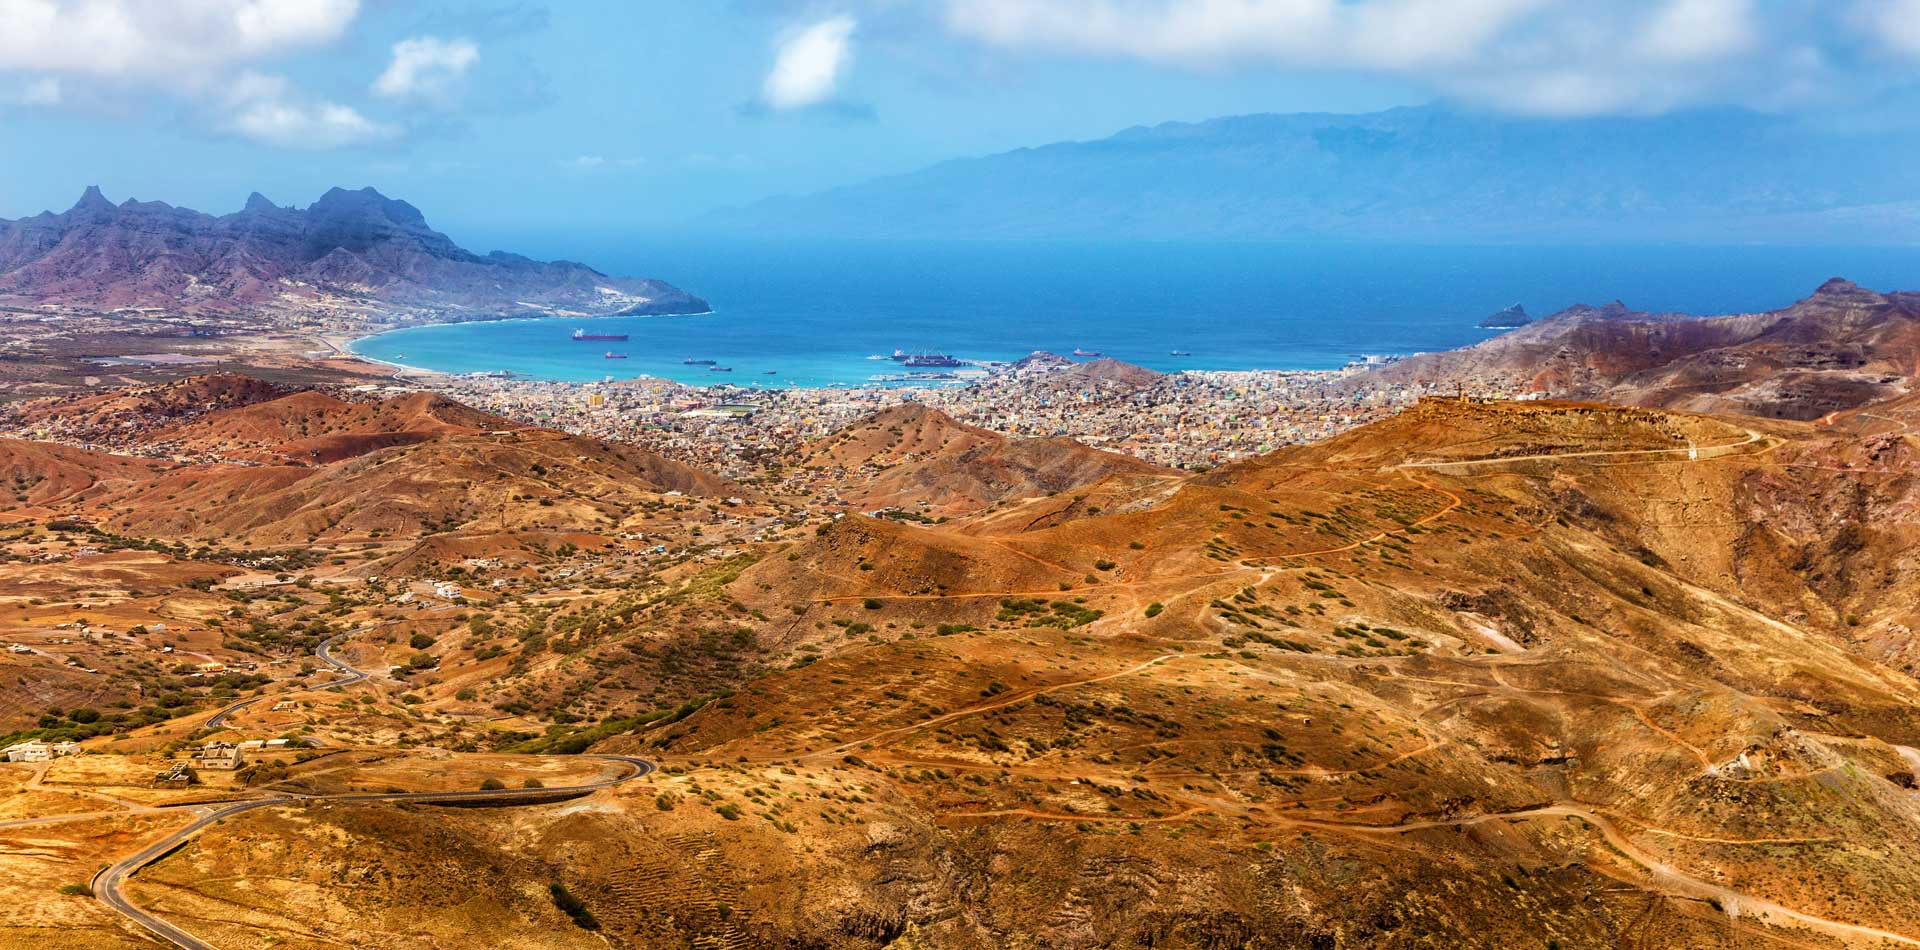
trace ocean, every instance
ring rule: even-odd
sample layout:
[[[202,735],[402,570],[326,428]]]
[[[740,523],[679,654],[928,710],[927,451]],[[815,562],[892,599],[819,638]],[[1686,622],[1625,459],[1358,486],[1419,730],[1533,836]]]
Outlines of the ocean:
[[[1642,310],[1723,314],[1789,305],[1835,275],[1881,290],[1920,287],[1920,248],[1660,247],[1439,247],[1263,244],[984,242],[762,242],[638,239],[618,242],[549,242],[543,253],[587,262],[606,272],[661,278],[709,299],[715,312],[700,316],[515,320],[410,328],[356,341],[354,350],[373,359],[447,372],[508,371],[540,379],[578,382],[651,375],[697,385],[782,386],[866,385],[874,375],[903,372],[898,363],[868,358],[898,350],[945,352],[964,359],[1011,361],[1036,350],[1095,352],[1162,371],[1335,368],[1367,354],[1404,354],[1461,347],[1489,336],[1476,322],[1518,301],[1537,317],[1576,303],[1604,304],[1616,298]],[[628,342],[575,342],[574,329],[630,334]],[[712,360],[732,373],[717,372],[685,360]]]

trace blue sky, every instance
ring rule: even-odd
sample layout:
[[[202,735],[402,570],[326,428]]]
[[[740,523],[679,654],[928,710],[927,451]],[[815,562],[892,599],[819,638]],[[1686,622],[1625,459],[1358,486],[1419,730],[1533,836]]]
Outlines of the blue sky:
[[[556,0],[549,2],[410,3],[399,0],[0,0],[0,216],[64,208],[91,182],[115,198],[161,199],[213,212],[236,210],[253,189],[283,204],[307,204],[329,185],[371,185],[418,204],[438,227],[481,247],[513,246],[515,235],[665,230],[710,208],[909,170],[942,159],[1109,133],[1131,125],[1263,111],[1360,111],[1446,99],[1481,108],[1547,115],[1651,112],[1713,104],[1810,113],[1854,110],[1910,83],[1920,56],[1920,0],[1092,0]]]

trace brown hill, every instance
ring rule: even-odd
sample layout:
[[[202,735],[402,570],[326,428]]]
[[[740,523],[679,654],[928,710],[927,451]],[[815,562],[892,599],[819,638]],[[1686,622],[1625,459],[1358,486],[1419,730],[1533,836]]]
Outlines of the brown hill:
[[[1785,309],[1763,313],[1695,319],[1611,309],[1575,308],[1461,351],[1417,356],[1357,378],[1356,387],[1381,382],[1449,385],[1455,381],[1491,381],[1568,397],[1644,406],[1804,420],[1898,395],[1920,370],[1920,294],[1880,294],[1837,279],[1822,286],[1812,296]]]
[[[213,827],[135,879],[136,896],[227,941],[266,932],[328,942],[461,944],[506,926],[523,942],[585,946],[589,918],[612,940],[638,946],[987,947],[1868,947],[1920,942],[1920,681],[1920,529],[1914,396],[1806,422],[1778,422],[1586,403],[1426,400],[1380,423],[1199,475],[1125,473],[931,525],[852,515],[724,554],[548,586],[510,605],[420,612],[342,647],[384,665],[430,649],[433,672],[378,679],[353,703],[329,696],[253,721],[351,739],[351,752],[293,764],[292,791],[555,779],[556,755],[537,771],[454,749],[595,749],[662,761],[662,772],[564,804],[450,812],[353,804],[259,809]],[[100,486],[62,504],[109,512],[131,532],[359,542],[376,531],[409,532],[451,557],[490,553],[476,538],[590,537],[649,497],[634,484],[694,478],[612,446],[529,430],[447,434],[314,467],[197,466]],[[810,472],[845,480],[1001,449],[994,434],[912,407],[874,418],[804,450]],[[390,914],[434,886],[415,853],[469,873],[492,903],[434,899],[398,924]],[[421,761],[352,771],[375,734],[418,750]],[[358,862],[380,869],[365,888],[297,870]],[[286,601],[278,594],[231,607],[277,631]],[[229,881],[291,881],[299,902]]]
[[[1141,506],[1011,535],[849,518],[786,557],[761,560],[729,588],[745,604],[807,620],[959,633],[827,646],[825,659],[765,678],[665,735],[669,750],[704,760],[864,769],[911,804],[893,818],[907,867],[936,890],[960,883],[937,868],[983,847],[1015,855],[995,880],[1060,880],[1107,912],[1073,925],[993,897],[957,899],[997,922],[994,932],[1055,946],[1098,946],[1147,931],[1164,943],[1165,899],[1123,899],[1127,885],[1094,869],[1124,860],[1132,876],[1182,875],[1205,892],[1180,906],[1234,933],[1352,933],[1388,905],[1350,902],[1352,877],[1325,878],[1318,862],[1335,854],[1394,897],[1401,927],[1474,945],[1519,945],[1535,937],[1500,936],[1503,894],[1563,909],[1550,925],[1561,945],[1698,945],[1712,932],[1734,947],[1789,934],[1846,942],[1866,932],[1920,933],[1920,912],[1898,897],[1920,864],[1901,857],[1866,870],[1819,847],[1770,853],[1747,842],[1867,840],[1920,844],[1920,797],[1909,791],[1920,728],[1915,662],[1914,436],[1782,423],[1762,433],[1701,416],[1576,404],[1480,404],[1435,399],[1385,423],[1189,479]],[[1220,849],[1273,845],[1245,874],[1152,846],[1108,846],[1101,829],[1152,834],[1165,822]],[[994,943],[958,918],[908,915],[951,946]],[[1751,932],[1677,907],[1740,905]],[[1634,899],[1586,904],[1551,894],[1625,886]],[[1846,888],[1805,886],[1840,874]]]
[[[13,504],[46,507],[57,506],[89,491],[104,490],[141,483],[161,476],[169,467],[163,463],[78,449],[56,444],[15,439],[0,439],[0,484],[10,496]]]
[[[353,402],[315,391],[302,391],[275,399],[201,415],[192,421],[160,429],[147,438],[149,443],[191,453],[246,460],[296,464],[324,464],[390,446],[414,443],[440,437],[520,428],[518,424],[464,406],[432,393],[411,393],[373,402]]]
[[[49,427],[71,435],[101,441],[120,435],[146,432],[182,420],[225,409],[242,407],[284,396],[287,390],[253,377],[224,373],[193,376],[147,386],[126,387],[77,397],[63,396],[35,400],[6,409],[19,425]]]
[[[971,511],[996,502],[1065,491],[1113,477],[1165,474],[1163,469],[1128,456],[1097,450],[1066,438],[1015,439],[981,428],[962,424],[943,413],[913,402],[874,414],[802,449],[797,465],[827,475],[841,499],[864,511],[891,506],[949,514]]]
[[[91,397],[63,407],[50,403],[29,407],[41,426],[71,437],[84,432],[146,454],[191,455],[219,461],[179,466],[42,442],[0,440],[0,477],[11,471],[16,500],[90,520],[117,532],[143,537],[276,545],[340,540],[409,539],[437,533],[610,530],[642,504],[668,492],[711,498],[742,493],[731,482],[637,447],[520,426],[432,394],[416,393],[360,403],[314,391],[287,393],[238,377],[202,377],[158,387],[142,387]]]
[[[1101,358],[1083,363],[1079,363],[1061,371],[1062,376],[1103,382],[1123,390],[1138,390],[1151,385],[1162,378],[1164,374],[1112,358]]]
[[[116,492],[91,494],[87,500],[113,529],[135,535],[237,540],[252,544],[279,544],[350,539],[404,539],[445,531],[463,533],[526,530],[610,530],[645,499],[671,491],[710,497],[737,492],[728,482],[645,450],[543,430],[520,429],[494,433],[445,435],[400,443],[313,467],[198,466]]]

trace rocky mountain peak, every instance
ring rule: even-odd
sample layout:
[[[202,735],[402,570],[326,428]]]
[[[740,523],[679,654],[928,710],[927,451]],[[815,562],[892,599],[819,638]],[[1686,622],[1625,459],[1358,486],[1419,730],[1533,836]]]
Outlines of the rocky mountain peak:
[[[408,202],[387,197],[371,186],[352,191],[336,187],[329,190],[308,210],[309,214],[321,218],[347,220],[383,220],[402,227],[426,229],[427,225],[424,215]]]
[[[89,185],[85,190],[79,200],[72,207],[68,213],[110,213],[116,209],[112,202],[107,199],[97,185]]]
[[[262,194],[256,191],[248,196],[244,207],[244,211],[255,212],[265,212],[278,210],[277,206]]]

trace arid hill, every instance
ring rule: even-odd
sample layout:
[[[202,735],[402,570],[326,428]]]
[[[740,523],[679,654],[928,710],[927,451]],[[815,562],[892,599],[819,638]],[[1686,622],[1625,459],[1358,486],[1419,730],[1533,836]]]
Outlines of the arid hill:
[[[1150,385],[1165,375],[1159,372],[1111,358],[1100,358],[1089,362],[1076,364],[1061,371],[1064,377],[1100,381],[1126,390],[1136,390]]]
[[[1097,450],[1065,438],[1023,439],[960,423],[940,411],[911,402],[876,413],[800,450],[797,466],[825,474],[841,498],[858,509],[871,510],[890,506],[938,515],[973,511],[992,503],[1060,492],[1114,477],[1166,474],[1162,469],[1128,456]]]
[[[585,790],[566,802],[482,809],[296,800],[216,823],[133,879],[134,898],[224,944],[259,938],[420,948],[504,933],[530,945],[920,948],[1800,947],[1839,950],[1920,943],[1920,666],[1915,404],[1911,395],[1804,422],[1576,402],[1428,399],[1376,424],[1204,473],[1071,470],[1057,493],[996,494],[1011,440],[914,407],[875,417],[802,450],[797,478],[849,497],[865,480],[897,493],[951,491],[948,520],[846,514],[777,528],[695,496],[731,489],[637,451],[531,428],[445,431],[328,463],[184,465],[121,458],[43,500],[135,538],[244,539],[344,556],[387,536],[444,556],[338,566],[335,578],[383,574],[373,585],[173,592],[168,617],[204,618],[195,650],[230,641],[291,661],[323,636],[372,678],[353,686],[287,685],[220,728],[237,735],[309,734],[327,744],[252,775],[257,787],[304,795],[422,786],[525,791],[561,781],[579,751],[641,756],[666,767],[642,781]],[[587,550],[545,579],[508,566],[462,569],[467,603],[400,603],[398,573],[447,578],[451,561],[678,522],[701,528],[745,522],[708,557]],[[0,881],[82,879],[139,840],[0,853]],[[88,776],[167,749],[205,727],[210,689],[199,712],[126,733]],[[300,435],[301,412],[268,401],[183,422],[197,432]],[[325,419],[458,422],[454,409],[401,403],[332,410]],[[22,443],[20,468],[92,469],[81,450]],[[77,702],[87,675],[70,671],[44,702]],[[1,564],[32,611],[26,586],[45,564]],[[0,674],[32,682],[39,660],[6,656]],[[112,566],[57,562],[93,588]],[[56,906],[95,931],[111,934],[111,920]],[[22,777],[12,807],[45,806]]]
[[[611,531],[643,501],[672,491],[707,498],[740,492],[727,481],[642,449],[526,427],[423,392],[358,402],[315,391],[284,392],[241,377],[199,377],[164,385],[109,393],[64,405],[55,400],[27,405],[21,415],[32,428],[145,456],[207,460],[196,464],[159,465],[142,458],[40,442],[6,441],[17,499],[133,536],[278,545],[349,539],[391,541],[441,533]]]
[[[45,508],[66,502],[87,491],[142,483],[159,477],[170,467],[150,460],[101,453],[50,443],[0,438],[0,480],[14,504]]]
[[[274,463],[321,464],[365,454],[376,449],[445,437],[521,428],[518,424],[474,410],[435,394],[413,393],[375,401],[351,402],[317,391],[302,391],[269,401],[206,414],[191,421],[153,432],[148,443],[192,453]]]
[[[1912,502],[1885,485],[1849,509],[1780,479],[1828,478],[1855,491],[1901,475],[1821,462],[1862,453],[1898,464],[1912,438],[1790,425],[1758,433],[1701,416],[1569,404],[1485,405],[1430,401],[1392,421],[1192,479],[1151,506],[1008,537],[855,518],[740,575],[732,595],[770,615],[790,606],[805,624],[945,631],[827,648],[826,658],[762,680],[651,740],[669,754],[869,776],[889,807],[880,870],[827,859],[843,898],[798,913],[747,903],[765,940],[808,940],[881,905],[911,908],[899,922],[935,945],[1409,945],[1441,933],[1455,946],[1763,945],[1774,936],[1833,947],[1873,930],[1920,934],[1920,909],[1898,896],[1920,872],[1901,844],[1863,865],[1824,841],[1920,842],[1920,796],[1912,792],[1920,692],[1912,677],[1912,596],[1824,605],[1793,580],[1806,517],[1855,534],[1859,565],[1810,554],[1828,572],[1911,557],[1908,531],[1873,528]],[[1915,576],[1895,570],[1858,586],[1911,592]]]
[[[1464,350],[1413,357],[1358,378],[1353,385],[1402,382],[1450,383],[1456,380],[1496,380],[1566,397],[1642,406],[1808,420],[1904,393],[1920,368],[1920,294],[1880,294],[1836,278],[1794,306],[1772,312],[1695,319],[1633,312],[1618,304],[1603,309],[1576,307]]]
[[[410,538],[441,532],[612,530],[643,499],[672,491],[710,496],[732,492],[728,482],[647,451],[543,430],[514,429],[493,433],[445,435],[417,440],[394,436],[392,445],[316,466],[198,466],[115,492],[94,492],[82,499],[114,530],[141,536],[179,536],[207,540],[232,539],[258,544]]]
[[[53,427],[77,437],[101,441],[131,433],[139,433],[215,411],[252,405],[285,396],[288,390],[255,378],[236,374],[221,373],[187,377],[153,385],[121,388],[77,397],[64,396],[47,398],[5,407],[20,425]]]
[[[597,315],[703,313],[707,303],[662,281],[608,276],[572,261],[540,262],[509,253],[473,254],[429,226],[414,206],[367,188],[356,191],[333,188],[307,209],[277,206],[256,192],[239,212],[217,217],[159,202],[126,201],[116,206],[91,186],[69,211],[0,222],[0,297],[103,309],[158,307],[195,312],[227,312],[320,307],[373,314],[431,312],[453,319],[527,312]]]

